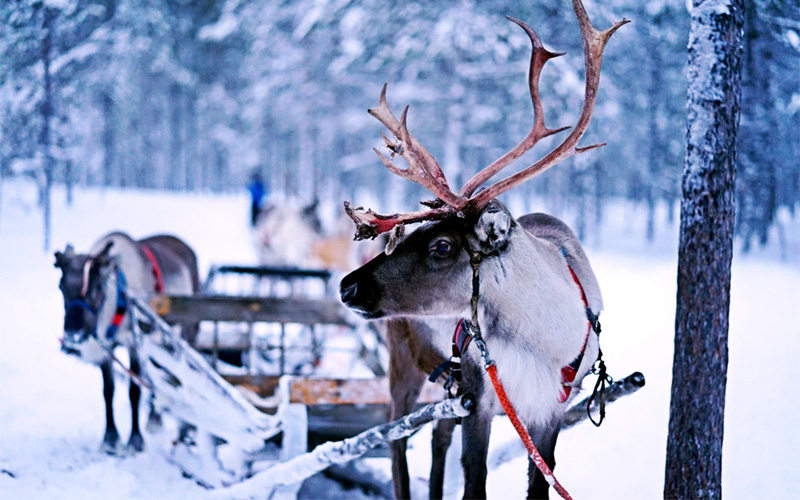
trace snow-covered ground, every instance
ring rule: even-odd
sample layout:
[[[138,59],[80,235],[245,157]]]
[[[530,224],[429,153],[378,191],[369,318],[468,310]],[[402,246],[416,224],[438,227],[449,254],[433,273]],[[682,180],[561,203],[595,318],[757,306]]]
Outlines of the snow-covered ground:
[[[51,252],[42,252],[41,219],[31,185],[13,181],[4,185],[0,222],[0,498],[208,498],[212,494],[184,477],[165,459],[170,434],[146,435],[148,449],[141,455],[123,458],[106,456],[97,452],[104,426],[100,371],[58,351],[64,310]],[[640,242],[644,216],[621,204],[608,212],[599,245],[590,237],[588,252],[603,289],[606,307],[603,317],[602,347],[611,373],[619,378],[639,369],[647,376],[647,385],[640,392],[611,406],[606,422],[598,429],[586,423],[563,433],[559,439],[557,476],[575,498],[661,498],[667,429],[674,320],[677,230],[673,227],[662,230],[652,246]],[[750,256],[735,255],[733,270],[730,348],[723,469],[723,490],[726,498],[794,498],[800,486],[796,455],[800,445],[800,393],[797,381],[800,350],[797,308],[800,303],[800,227],[796,221],[786,226],[790,264],[779,262],[774,247]],[[86,250],[97,237],[112,229],[122,229],[137,237],[168,231],[181,236],[196,249],[203,271],[213,262],[253,262],[255,258],[247,226],[247,199],[236,195],[186,195],[88,190],[77,191],[74,206],[66,208],[63,191],[55,190],[53,244],[61,250],[68,241],[78,250]],[[520,498],[524,496],[526,459],[521,455],[490,470],[489,498]],[[429,429],[424,429],[411,440],[410,463],[421,495],[430,462],[428,451]],[[490,459],[517,439],[505,418],[496,419]],[[118,379],[116,400],[117,422],[122,437],[127,437],[129,418],[126,386]],[[371,463],[388,472],[388,459],[370,459]],[[345,499],[349,493],[333,489],[317,489]],[[448,495],[457,496],[458,483],[450,480]]]

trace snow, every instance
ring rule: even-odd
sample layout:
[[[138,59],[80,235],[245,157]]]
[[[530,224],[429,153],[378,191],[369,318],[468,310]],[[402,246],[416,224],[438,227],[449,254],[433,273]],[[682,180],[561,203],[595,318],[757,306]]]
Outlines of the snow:
[[[98,453],[104,425],[100,370],[59,352],[63,309],[51,252],[42,252],[41,223],[34,186],[23,180],[5,181],[0,212],[0,315],[4,319],[0,355],[0,498],[210,498],[215,495],[187,479],[166,459],[169,442],[175,435],[173,421],[161,435],[145,434],[148,449],[138,456],[112,457]],[[637,499],[662,497],[671,372],[676,276],[677,228],[663,228],[653,246],[638,243],[644,233],[644,216],[622,204],[609,211],[603,228],[595,231],[603,245],[598,247],[594,233],[587,251],[603,288],[606,307],[603,317],[602,346],[611,375],[621,378],[639,369],[647,378],[647,385],[634,395],[613,404],[601,429],[584,423],[563,433],[558,441],[556,477],[575,498]],[[800,301],[799,228],[796,220],[788,222],[790,264],[780,263],[772,247],[757,255],[734,256],[728,384],[723,465],[723,489],[726,499],[794,498],[800,485],[795,456],[800,444],[800,393],[797,389],[797,359],[800,354],[796,309]],[[64,191],[54,192],[54,242],[60,250],[70,241],[78,251],[87,249],[103,232],[122,228],[137,238],[163,231],[178,234],[197,250],[203,273],[212,262],[256,262],[246,223],[248,204],[245,194],[179,194],[86,189],[76,190],[74,206],[66,208]],[[489,457],[493,458],[488,480],[489,498],[523,498],[526,485],[526,455],[506,418],[496,419]],[[429,425],[410,440],[409,460],[416,498],[427,497],[426,480],[430,465]],[[130,421],[125,380],[119,377],[115,402],[117,422],[122,439],[127,439]],[[459,429],[448,456],[447,498],[459,497]],[[353,497],[328,481],[317,478],[304,491],[308,497]],[[367,462],[389,475],[388,458],[370,458]],[[516,458],[506,461],[496,459],[504,453]]]

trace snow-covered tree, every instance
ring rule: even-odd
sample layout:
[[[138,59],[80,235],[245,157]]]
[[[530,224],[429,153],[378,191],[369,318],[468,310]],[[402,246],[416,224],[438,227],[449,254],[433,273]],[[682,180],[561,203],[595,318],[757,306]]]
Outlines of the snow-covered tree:
[[[722,451],[728,356],[728,321],[734,222],[734,185],[736,174],[737,141],[740,115],[742,40],[744,17],[744,0],[693,0],[692,19],[689,48],[687,144],[682,189],[676,325],[664,498],[721,498]]]

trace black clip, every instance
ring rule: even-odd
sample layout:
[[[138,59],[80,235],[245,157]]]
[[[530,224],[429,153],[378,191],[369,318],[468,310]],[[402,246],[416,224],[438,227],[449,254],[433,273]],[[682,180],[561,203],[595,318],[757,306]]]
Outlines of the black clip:
[[[598,375],[592,394],[587,403],[587,414],[590,421],[597,427],[601,425],[605,418],[605,402],[606,384],[610,385],[614,383],[613,379],[607,372],[606,365],[600,357],[592,368],[590,373]],[[599,395],[599,409],[600,413],[599,420],[595,421],[591,413],[592,404]]]

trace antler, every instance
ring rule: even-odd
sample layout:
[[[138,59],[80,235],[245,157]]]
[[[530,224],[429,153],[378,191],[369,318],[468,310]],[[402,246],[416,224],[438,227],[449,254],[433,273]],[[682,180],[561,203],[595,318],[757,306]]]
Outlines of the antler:
[[[368,113],[379,120],[396,138],[398,142],[393,142],[383,132],[382,136],[388,149],[392,152],[391,156],[398,154],[408,162],[408,169],[399,169],[376,148],[374,150],[384,164],[392,173],[417,183],[425,187],[444,203],[455,208],[460,208],[467,204],[467,199],[453,193],[450,189],[444,174],[434,157],[408,132],[407,123],[408,105],[404,109],[399,122],[389,108],[386,99],[387,84],[383,84],[378,107],[369,109]]]
[[[381,134],[393,155],[400,154],[409,164],[408,169],[400,169],[376,149],[379,158],[391,172],[422,185],[438,198],[432,202],[422,202],[431,209],[404,214],[380,215],[370,210],[354,209],[345,201],[345,210],[357,225],[356,240],[372,238],[399,225],[430,220],[438,220],[454,215],[477,212],[497,196],[541,173],[567,158],[604,145],[598,144],[582,148],[577,145],[588,127],[596,101],[603,51],[608,40],[614,32],[629,21],[624,18],[605,31],[600,31],[593,27],[580,0],[573,0],[573,6],[582,34],[584,50],[586,77],[584,102],[576,126],[563,142],[540,160],[519,172],[498,182],[472,197],[477,188],[532,148],[541,139],[570,128],[548,129],[545,125],[543,109],[539,93],[539,79],[542,68],[548,60],[564,54],[547,51],[534,30],[521,21],[507,17],[526,31],[532,43],[532,53],[528,77],[530,94],[534,110],[534,123],[529,133],[518,145],[475,175],[456,194],[451,190],[439,165],[426,149],[407,131],[407,106],[399,122],[389,109],[386,100],[386,84],[382,89],[379,106],[368,111],[386,126],[396,138],[396,143]]]
[[[507,15],[506,18],[520,26],[528,35],[532,45],[532,49],[528,80],[531,97],[534,110],[534,123],[529,133],[517,146],[474,176],[458,191],[465,196],[471,196],[477,188],[490,178],[528,151],[541,139],[570,128],[549,129],[545,126],[543,109],[539,93],[539,78],[544,64],[551,59],[565,54],[564,52],[554,53],[545,49],[539,37],[533,29],[523,22]]]
[[[581,0],[573,0],[573,6],[582,33],[584,52],[586,77],[585,84],[585,97],[578,121],[574,129],[562,143],[540,160],[525,169],[494,184],[474,197],[469,201],[479,207],[484,206],[495,197],[541,173],[567,158],[606,145],[602,143],[582,148],[576,146],[587,130],[596,101],[603,53],[606,44],[611,35],[622,26],[630,22],[624,18],[605,31],[599,31],[592,25]]]

